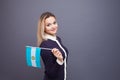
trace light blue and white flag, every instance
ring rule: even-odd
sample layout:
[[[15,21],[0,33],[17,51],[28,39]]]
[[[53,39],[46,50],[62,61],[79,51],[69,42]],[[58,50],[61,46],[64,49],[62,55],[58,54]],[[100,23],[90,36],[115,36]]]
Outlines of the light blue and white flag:
[[[41,48],[38,47],[26,46],[26,57],[27,65],[31,67],[36,67],[41,68],[40,58]]]
[[[27,65],[31,67],[34,67],[41,68],[41,60],[40,62],[41,58],[40,60],[41,56],[41,49],[48,50],[53,50],[49,48],[36,47],[30,46],[26,46],[26,57]]]

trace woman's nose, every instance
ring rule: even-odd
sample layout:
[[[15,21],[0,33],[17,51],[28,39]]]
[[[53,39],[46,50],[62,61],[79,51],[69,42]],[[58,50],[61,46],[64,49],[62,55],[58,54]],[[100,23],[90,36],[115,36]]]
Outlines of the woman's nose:
[[[52,27],[55,28],[57,26],[54,24],[52,24]]]

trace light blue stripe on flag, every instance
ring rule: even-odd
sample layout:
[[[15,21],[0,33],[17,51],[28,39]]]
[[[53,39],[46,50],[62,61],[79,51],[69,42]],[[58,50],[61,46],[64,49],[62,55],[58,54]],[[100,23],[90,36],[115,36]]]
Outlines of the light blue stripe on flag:
[[[31,55],[31,48],[30,47],[26,47],[26,58],[27,64],[28,66],[32,66],[31,63],[31,57],[30,59]]]
[[[37,67],[41,67],[40,62],[40,58],[41,48],[38,48],[37,46],[36,51],[36,65]]]
[[[27,64],[28,66],[41,68],[40,58],[41,48],[38,47],[26,46],[26,58]]]

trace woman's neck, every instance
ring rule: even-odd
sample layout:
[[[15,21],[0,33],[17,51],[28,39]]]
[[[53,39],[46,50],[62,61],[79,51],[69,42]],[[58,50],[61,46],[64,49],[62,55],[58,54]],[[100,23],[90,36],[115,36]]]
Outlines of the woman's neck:
[[[56,40],[56,35],[51,35],[46,33],[45,36],[46,39]]]

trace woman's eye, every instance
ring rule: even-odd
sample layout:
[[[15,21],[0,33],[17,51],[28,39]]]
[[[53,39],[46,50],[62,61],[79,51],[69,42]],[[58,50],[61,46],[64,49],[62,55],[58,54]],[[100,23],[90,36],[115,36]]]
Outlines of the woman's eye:
[[[57,22],[56,21],[52,24],[56,24]]]
[[[47,26],[50,26],[52,24],[47,24]]]

